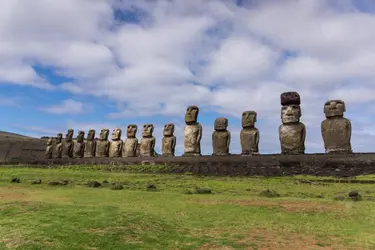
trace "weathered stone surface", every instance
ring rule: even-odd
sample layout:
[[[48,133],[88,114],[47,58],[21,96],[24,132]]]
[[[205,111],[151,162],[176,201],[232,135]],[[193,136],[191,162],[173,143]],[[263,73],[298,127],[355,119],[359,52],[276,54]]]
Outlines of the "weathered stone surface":
[[[154,128],[153,124],[145,124],[143,127],[142,137],[141,142],[140,151],[140,155],[141,157],[145,157],[149,156],[151,157],[155,157],[155,149],[154,151],[155,143],[155,137],[152,135],[153,133]]]
[[[64,140],[63,144],[63,148],[62,157],[67,158],[71,158],[73,157],[74,145],[73,138],[74,130],[72,129],[68,129],[65,140]]]
[[[202,126],[197,121],[198,116],[199,112],[199,108],[196,106],[189,106],[187,109],[185,116],[185,121],[186,125],[184,131],[184,156],[200,156],[201,154],[201,148],[200,144],[202,135]]]
[[[242,114],[242,128],[243,128],[240,133],[241,146],[242,150],[242,155],[257,154],[259,154],[259,140],[260,136],[259,135],[259,131],[255,126],[255,124],[257,120],[257,113],[254,111],[244,111]]]
[[[107,129],[102,129],[100,133],[100,137],[98,141],[96,143],[96,149],[95,156],[98,157],[109,157],[109,151],[110,143],[108,140],[109,130]]]
[[[76,142],[74,144],[74,157],[79,158],[80,158],[84,157],[85,147],[84,137],[85,133],[84,131],[79,131],[77,137]]]
[[[324,107],[324,111],[326,118],[321,124],[321,131],[325,147],[326,153],[352,153],[351,142],[351,135],[352,129],[350,120],[343,117],[344,113],[346,110],[344,101],[338,100],[330,100],[325,103]]]
[[[228,155],[229,153],[229,147],[231,138],[231,134],[230,133],[227,129],[228,123],[228,119],[226,118],[218,118],[215,120],[214,127],[215,130],[212,135],[213,155],[218,155],[216,156],[224,155]]]
[[[62,150],[63,146],[62,145],[62,138],[63,134],[62,133],[58,133],[56,138],[55,147],[55,158],[62,158]]]
[[[173,124],[169,123],[171,124],[167,124],[164,126],[162,144],[162,155],[165,156],[174,156],[175,154],[176,138],[174,135],[174,128],[175,128],[174,124]]]
[[[138,140],[136,137],[137,129],[138,128],[137,125],[133,124],[129,124],[127,128],[127,138],[124,143],[123,148],[122,156],[125,157],[135,157],[137,156],[137,152]]]
[[[285,92],[280,95],[281,103],[282,106],[289,105],[300,105],[301,101],[300,100],[300,95],[296,92]]]
[[[116,157],[121,157],[122,155],[123,146],[123,142],[121,139],[122,131],[120,128],[116,128],[113,130],[112,137],[112,141],[110,142],[109,157],[113,158]]]
[[[46,145],[46,149],[45,156],[47,159],[51,159],[53,156],[53,139],[51,138],[50,137],[47,141]]]
[[[304,124],[300,122],[300,118],[302,114],[300,106],[299,107],[300,99],[298,93],[294,92],[285,92],[281,94],[281,103],[284,104],[281,109],[281,114],[282,124],[279,128],[279,138],[281,146],[281,154],[304,154],[305,146],[306,128]]]
[[[95,131],[94,129],[90,129],[88,133],[87,138],[85,144],[84,157],[89,158],[95,157],[96,145],[95,135]]]

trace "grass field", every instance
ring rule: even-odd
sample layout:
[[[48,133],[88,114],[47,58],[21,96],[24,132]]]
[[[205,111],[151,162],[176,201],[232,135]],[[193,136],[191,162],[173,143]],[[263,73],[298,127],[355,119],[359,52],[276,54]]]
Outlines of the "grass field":
[[[57,169],[20,168],[2,167],[0,171],[0,249],[193,249],[375,249],[375,184],[320,183],[318,178],[306,176],[276,178],[200,177],[189,175],[165,175],[106,171],[89,167],[69,167]],[[99,188],[91,188],[86,185],[88,181],[122,183],[124,190],[112,190],[105,184]],[[362,201],[356,202],[349,199],[342,201],[334,200],[336,196],[346,196],[350,190],[358,190],[363,197]],[[281,197],[260,197],[259,193],[266,189],[276,190]],[[63,186],[49,186],[48,181],[58,181],[68,179],[70,184]],[[212,194],[194,194],[196,187],[212,189]],[[154,184],[157,188],[156,192],[146,191],[146,184]],[[9,183],[14,176],[21,179],[21,183]],[[31,185],[32,180],[42,179],[41,185]],[[373,180],[375,176],[362,176],[358,178]]]

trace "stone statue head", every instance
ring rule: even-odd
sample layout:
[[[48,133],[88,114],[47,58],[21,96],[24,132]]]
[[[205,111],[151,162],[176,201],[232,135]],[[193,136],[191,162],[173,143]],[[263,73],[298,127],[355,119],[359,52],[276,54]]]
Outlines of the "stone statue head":
[[[109,133],[109,129],[101,129],[100,136],[100,138],[99,139],[103,141],[107,141],[108,139]]]
[[[137,129],[138,128],[137,125],[133,124],[129,124],[127,128],[127,137],[130,138],[134,138],[136,137]]]
[[[222,131],[227,129],[228,125],[228,119],[226,118],[219,117],[221,118],[217,118],[214,123],[214,129],[217,131]]]
[[[341,117],[345,114],[344,113],[346,110],[344,101],[340,100],[330,100],[326,102],[324,106],[324,111],[325,115],[327,118],[332,117]]]
[[[144,137],[151,137],[153,133],[154,128],[153,124],[146,124],[143,126],[143,130],[142,135]]]
[[[286,105],[288,106],[283,106],[281,110],[281,116],[282,122],[283,124],[294,123],[299,122],[301,115],[301,109],[299,105]]]
[[[244,111],[242,114],[242,127],[245,128],[254,127],[255,124],[257,120],[257,113],[254,111]]]
[[[63,135],[62,133],[58,133],[56,139],[56,143],[61,143]]]
[[[53,141],[54,140],[50,137],[49,137],[46,143],[47,146],[51,146]]]
[[[79,131],[77,137],[77,142],[81,142],[80,143],[84,141],[85,132],[83,131]]]
[[[196,106],[189,106],[186,111],[185,117],[185,121],[186,123],[190,123],[197,122],[197,120],[199,112],[199,108]]]
[[[170,123],[168,125],[167,123],[164,127],[163,134],[165,136],[173,136],[175,127],[175,125],[171,123]]]
[[[300,95],[296,92],[283,92],[280,97],[281,101],[281,105],[283,106],[288,105],[300,105],[301,101],[300,99]]]
[[[95,138],[95,130],[94,129],[90,129],[87,136],[87,140],[94,140]]]
[[[74,131],[73,129],[68,129],[65,139],[66,142],[68,142],[72,141],[73,137]]]
[[[114,130],[113,128],[112,137],[112,141],[121,140],[122,130],[119,128],[115,128]]]

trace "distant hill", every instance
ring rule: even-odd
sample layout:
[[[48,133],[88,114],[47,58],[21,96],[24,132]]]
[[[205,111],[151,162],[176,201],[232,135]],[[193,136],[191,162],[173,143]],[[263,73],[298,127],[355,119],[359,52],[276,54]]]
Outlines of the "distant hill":
[[[27,136],[19,134],[3,131],[0,131],[0,140],[5,140],[3,139],[12,140],[17,140],[34,139],[38,139],[36,138]]]

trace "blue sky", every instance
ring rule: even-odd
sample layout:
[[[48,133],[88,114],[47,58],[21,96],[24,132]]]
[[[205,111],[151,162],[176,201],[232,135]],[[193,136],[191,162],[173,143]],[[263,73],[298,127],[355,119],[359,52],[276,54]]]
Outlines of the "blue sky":
[[[375,4],[371,1],[329,0],[244,1],[197,0],[187,1],[124,1],[110,0],[106,1],[70,0],[52,2],[47,0],[23,1],[3,0],[0,4],[0,62],[1,114],[0,129],[32,136],[51,136],[68,129],[83,130],[120,127],[124,129],[127,124],[134,123],[140,127],[146,123],[154,123],[157,142],[156,147],[159,152],[163,125],[172,122],[176,124],[177,154],[182,154],[184,118],[185,107],[192,104],[200,106],[199,120],[203,126],[202,152],[209,155],[212,151],[211,138],[215,117],[229,117],[229,128],[232,133],[231,153],[240,153],[239,137],[241,112],[252,109],[258,112],[257,126],[261,132],[260,149],[261,153],[279,153],[280,149],[277,130],[280,123],[280,93],[286,91],[299,91],[302,101],[302,120],[307,126],[306,152],[324,152],[319,123],[324,119],[323,104],[328,99],[343,99],[347,106],[346,118],[351,119],[353,128],[352,145],[354,151],[375,151],[374,139],[375,63]]]

